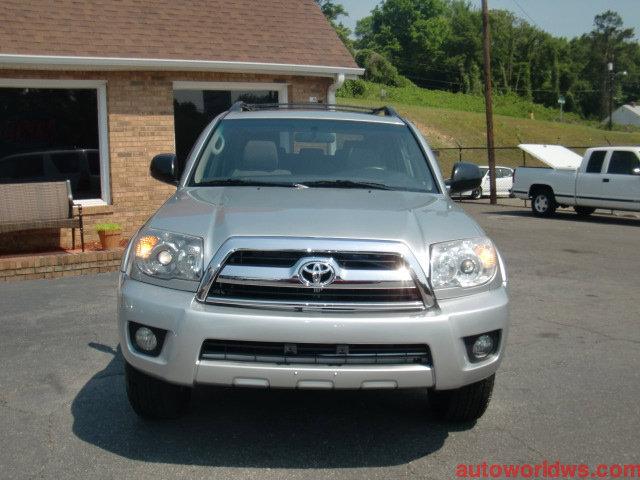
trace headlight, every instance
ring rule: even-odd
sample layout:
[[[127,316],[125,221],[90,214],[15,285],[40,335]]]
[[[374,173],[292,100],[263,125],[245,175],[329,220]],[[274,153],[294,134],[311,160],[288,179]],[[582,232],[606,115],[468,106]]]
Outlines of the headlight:
[[[202,238],[164,231],[148,229],[141,232],[136,239],[131,251],[132,261],[132,273],[134,277],[140,277],[133,272],[136,270],[148,276],[162,280],[177,279],[195,281],[199,281],[201,277],[203,268],[203,243]]]
[[[457,287],[463,288],[480,286],[487,283],[495,277],[498,266],[497,253],[492,242],[487,237],[453,241],[435,244],[431,246],[431,257],[430,261],[431,275],[431,281],[434,289]]]

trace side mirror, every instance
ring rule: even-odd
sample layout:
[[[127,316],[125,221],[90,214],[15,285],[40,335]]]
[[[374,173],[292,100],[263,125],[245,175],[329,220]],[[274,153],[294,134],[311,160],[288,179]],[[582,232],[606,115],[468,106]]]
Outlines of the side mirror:
[[[640,176],[640,167],[635,167],[632,171],[632,175]]]
[[[176,155],[174,154],[165,153],[156,155],[152,160],[150,166],[150,173],[152,177],[162,182],[177,186],[179,182],[180,176]]]
[[[474,164],[462,162],[458,162],[453,166],[450,181],[449,179],[448,189],[451,194],[473,190],[477,188],[481,185],[483,176],[478,166]]]

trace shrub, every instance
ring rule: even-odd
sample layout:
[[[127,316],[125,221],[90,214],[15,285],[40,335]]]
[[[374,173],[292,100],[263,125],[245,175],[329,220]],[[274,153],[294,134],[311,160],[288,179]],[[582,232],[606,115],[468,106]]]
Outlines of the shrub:
[[[346,80],[342,87],[338,90],[337,95],[343,97],[361,97],[365,95],[366,89],[366,84],[363,80],[357,79],[355,80]]]
[[[374,51],[369,49],[365,49],[357,52],[355,57],[356,61],[360,67],[365,69],[364,79],[376,83],[383,84],[389,86],[403,87],[412,84],[408,79],[399,74],[397,69],[388,59]]]
[[[101,223],[95,225],[95,230],[98,232],[102,231],[109,232],[121,231],[122,229],[120,224],[114,223]]]

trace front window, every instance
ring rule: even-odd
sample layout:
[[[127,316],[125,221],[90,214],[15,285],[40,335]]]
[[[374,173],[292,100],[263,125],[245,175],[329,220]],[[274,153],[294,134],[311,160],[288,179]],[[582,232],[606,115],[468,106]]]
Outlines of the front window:
[[[407,126],[377,122],[294,119],[228,119],[221,122],[211,136],[200,157],[190,182],[193,186],[242,185],[358,188],[369,188],[438,193],[438,188],[424,155],[415,138]]]
[[[607,173],[611,174],[630,175],[637,175],[640,167],[640,161],[637,156],[633,151],[614,151],[612,154],[610,159]]]
[[[69,86],[64,85],[64,81],[47,83],[47,81],[0,81],[0,183],[62,181],[69,179],[74,200],[82,202],[99,202],[108,201],[107,158],[102,158],[101,152],[106,150],[106,120],[101,103],[104,99],[104,87],[90,85],[96,82],[70,81]]]

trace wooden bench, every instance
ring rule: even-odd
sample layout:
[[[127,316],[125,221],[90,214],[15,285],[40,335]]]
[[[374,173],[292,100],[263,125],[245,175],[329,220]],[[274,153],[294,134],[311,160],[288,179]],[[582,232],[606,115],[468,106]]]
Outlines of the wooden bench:
[[[0,184],[0,233],[39,229],[58,228],[71,228],[73,248],[75,248],[75,229],[79,227],[83,253],[84,251],[84,237],[82,211],[82,207],[78,205],[78,214],[74,215],[73,210],[74,204],[69,180],[64,181]]]

